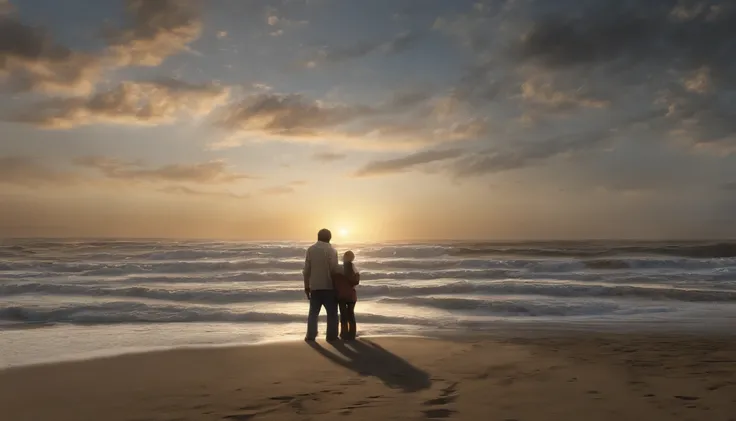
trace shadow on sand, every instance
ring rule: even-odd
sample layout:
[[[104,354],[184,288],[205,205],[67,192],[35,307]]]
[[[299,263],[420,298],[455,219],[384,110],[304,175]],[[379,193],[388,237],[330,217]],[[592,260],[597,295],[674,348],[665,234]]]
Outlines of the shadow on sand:
[[[367,339],[361,339],[349,342],[336,341],[328,344],[335,349],[337,353],[332,352],[316,342],[309,342],[310,347],[333,362],[364,376],[372,376],[378,378],[387,386],[394,389],[401,389],[405,392],[414,392],[429,388],[432,384],[428,373],[412,365],[407,361],[385,349],[379,345]]]

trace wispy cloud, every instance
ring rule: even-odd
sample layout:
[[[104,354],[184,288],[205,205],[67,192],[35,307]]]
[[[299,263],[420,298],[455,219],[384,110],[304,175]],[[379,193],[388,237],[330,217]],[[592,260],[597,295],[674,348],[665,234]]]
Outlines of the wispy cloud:
[[[231,171],[223,161],[213,161],[204,163],[188,164],[175,164],[156,167],[149,167],[140,162],[123,161],[118,159],[98,156],[90,156],[76,159],[73,162],[78,166],[96,170],[107,178],[127,181],[160,182],[164,181],[173,182],[186,182],[202,184],[224,184],[244,180],[255,179],[253,175]]]
[[[278,195],[285,195],[290,194],[295,192],[294,187],[286,185],[282,186],[276,186],[264,188],[259,191],[265,195],[269,195],[273,196]]]
[[[322,153],[317,153],[313,155],[313,159],[320,162],[332,162],[341,160],[346,159],[347,155],[343,153],[325,152],[320,152]]]
[[[336,103],[310,99],[302,95],[272,93],[268,92],[249,96],[242,101],[231,103],[217,110],[213,119],[215,125],[231,135],[214,145],[216,149],[240,146],[242,137],[297,142],[330,143],[340,143],[342,147],[357,149],[400,149],[475,138],[485,135],[488,129],[488,121],[480,118],[463,119],[451,113],[431,121],[421,119],[432,113],[433,105],[429,94],[421,92],[408,92],[396,94],[379,104],[371,105]]]
[[[279,14],[278,10],[272,7],[268,7],[265,20],[270,29],[269,31],[269,35],[274,36],[280,36],[284,34],[286,30],[294,28],[304,27],[310,23],[305,20],[293,20]]]
[[[36,104],[10,118],[11,121],[26,123],[49,129],[66,129],[78,126],[100,123],[119,124],[146,125],[168,123],[181,116],[198,116],[207,115],[213,109],[227,99],[229,92],[226,88],[212,84],[195,85],[173,79],[161,79],[156,81],[134,82],[124,82],[107,91],[100,92],[88,97],[56,98]]]
[[[394,174],[407,171],[421,165],[457,158],[462,155],[461,149],[449,149],[447,150],[432,150],[415,153],[398,158],[385,160],[371,161],[353,174],[357,177],[365,177]]]
[[[453,163],[451,170],[452,174],[458,177],[471,177],[497,173],[499,172],[520,169],[539,164],[556,157],[593,150],[607,144],[613,139],[613,133],[606,129],[563,135],[540,142],[517,142],[510,146],[503,148],[498,147],[489,149],[480,153],[469,155]]]
[[[724,190],[731,191],[736,191],[736,181],[731,181],[733,182],[728,182],[723,184],[722,187]]]
[[[175,195],[204,197],[228,199],[234,199],[239,200],[248,199],[252,196],[248,194],[237,194],[226,191],[212,191],[196,189],[184,186],[170,186],[159,189],[158,191],[163,193]]]
[[[158,0],[154,1],[140,0],[125,0],[126,7],[129,17],[129,25],[119,29],[108,29],[104,35],[109,45],[109,53],[121,65],[158,66],[168,57],[187,50],[190,43],[199,38],[202,30],[202,23],[198,13],[193,7],[194,2],[186,0]]]
[[[381,54],[388,55],[397,54],[408,50],[414,47],[421,37],[419,33],[415,32],[402,32],[387,40],[383,40],[365,41],[351,46],[335,47],[327,47],[320,49],[315,56],[306,63],[314,63],[313,67],[320,62],[333,63],[356,59],[373,54]]]
[[[530,106],[542,107],[547,110],[554,111],[566,111],[573,110],[580,107],[593,108],[604,108],[610,106],[610,101],[585,97],[578,90],[571,92],[556,89],[551,81],[546,80],[541,76],[536,76],[528,79],[521,84],[521,96]]]
[[[264,195],[273,196],[288,195],[296,192],[296,188],[309,184],[304,180],[295,180],[285,184],[268,187],[261,189],[260,193]]]
[[[0,184],[7,184],[31,187],[50,186],[69,185],[79,183],[82,178],[78,175],[71,172],[57,169],[37,159],[27,156],[4,156],[0,158]]]
[[[231,130],[246,132],[259,132],[283,136],[306,137],[319,135],[322,130],[349,122],[376,112],[370,107],[342,105],[333,105],[311,100],[296,94],[287,95],[264,93],[249,97],[243,101],[229,105],[218,117],[217,125]]]

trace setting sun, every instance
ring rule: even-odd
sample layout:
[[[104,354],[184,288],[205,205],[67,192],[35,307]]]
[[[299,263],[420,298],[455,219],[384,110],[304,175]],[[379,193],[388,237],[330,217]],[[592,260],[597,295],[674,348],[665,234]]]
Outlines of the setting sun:
[[[349,235],[349,230],[345,228],[340,228],[338,231],[339,236],[343,238],[347,238]]]

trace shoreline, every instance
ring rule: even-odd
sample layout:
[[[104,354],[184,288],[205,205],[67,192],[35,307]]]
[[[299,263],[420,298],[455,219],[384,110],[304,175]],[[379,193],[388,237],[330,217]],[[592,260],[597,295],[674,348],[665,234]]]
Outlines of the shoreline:
[[[504,322],[479,329],[431,329],[418,333],[370,334],[359,336],[368,339],[409,339],[458,341],[479,340],[502,340],[532,338],[541,340],[551,338],[598,335],[605,336],[643,336],[653,334],[658,337],[729,338],[736,340],[736,330],[730,329],[728,325],[694,326],[684,327],[667,323],[659,324],[655,322],[635,323],[630,322],[626,324],[589,322],[577,323],[557,323]],[[269,338],[252,341],[239,340],[219,343],[201,343],[141,346],[135,345],[112,349],[101,349],[85,351],[78,354],[44,358],[34,361],[6,364],[0,364],[0,373],[7,370],[29,367],[54,365],[153,353],[175,352],[181,350],[200,350],[230,348],[243,348],[283,344],[302,343],[301,335],[290,335],[290,337]],[[48,324],[16,327],[0,329],[0,339],[5,332],[41,331],[45,329],[66,328],[85,329],[79,325]],[[135,324],[114,326],[128,328],[140,326]],[[227,323],[234,326],[245,327],[240,323]],[[175,327],[168,323],[165,328]],[[99,328],[107,325],[94,325]],[[191,327],[191,323],[186,324]]]
[[[558,332],[544,336],[509,334],[504,336],[468,335],[453,338],[365,337],[351,343],[326,343],[320,339],[314,344],[295,341],[255,345],[171,350],[11,368],[0,371],[0,405],[8,418],[15,421],[158,420],[298,420],[316,416],[324,420],[353,419],[440,419],[597,420],[650,419],[654,421],[678,419],[704,419],[730,421],[736,412],[736,338],[732,335],[645,334]]]

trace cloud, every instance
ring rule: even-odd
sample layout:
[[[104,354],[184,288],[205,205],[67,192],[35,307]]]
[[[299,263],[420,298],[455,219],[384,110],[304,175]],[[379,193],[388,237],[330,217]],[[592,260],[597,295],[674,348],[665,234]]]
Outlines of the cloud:
[[[683,78],[683,85],[687,91],[700,94],[705,94],[712,90],[712,83],[710,73],[710,69],[707,67],[702,67],[695,70]]]
[[[450,149],[446,150],[433,150],[418,152],[399,158],[384,160],[370,162],[354,173],[354,177],[366,177],[393,174],[407,171],[421,165],[447,160],[459,157],[463,152],[458,149]]]
[[[27,91],[84,93],[90,92],[102,71],[96,57],[72,51],[68,48],[53,41],[48,34],[40,29],[29,26],[17,20],[15,16],[0,14],[0,83],[9,86],[11,90],[20,92]]]
[[[654,0],[646,2],[608,0],[547,2],[542,0],[488,2],[463,14],[442,17],[435,22],[434,29],[449,36],[474,53],[472,62],[452,89],[452,99],[478,109],[491,109],[529,127],[546,126],[548,131],[562,131],[565,125],[575,124],[584,127],[610,128],[603,114],[616,117],[636,111],[650,115],[651,138],[690,146],[699,151],[714,151],[724,154],[736,151],[736,62],[736,5],[725,0]],[[670,110],[665,113],[658,112],[664,107]]]
[[[590,108],[604,108],[610,105],[610,101],[587,98],[575,92],[568,92],[555,89],[551,81],[546,81],[541,77],[534,77],[525,81],[521,86],[521,94],[524,101],[531,105],[544,107],[545,109],[559,111],[569,110],[581,107]]]
[[[287,95],[266,93],[251,96],[242,101],[228,105],[216,119],[216,125],[229,130],[249,134],[262,134],[287,137],[313,137],[322,135],[326,129],[345,124],[376,112],[370,107],[360,106],[334,105],[308,99],[298,94],[291,94]]]
[[[507,171],[522,169],[542,164],[551,159],[611,148],[616,140],[629,129],[663,114],[660,110],[646,112],[626,118],[609,121],[607,126],[595,128],[574,133],[569,133],[532,141],[513,141],[504,146],[497,145],[480,152],[464,156],[454,162],[448,168],[453,176],[459,178],[475,177]]]
[[[347,47],[324,48],[320,50],[315,58],[309,62],[319,62],[336,63],[355,59],[376,53],[387,55],[397,54],[412,49],[420,38],[419,34],[415,32],[402,32],[388,40],[366,41]]]
[[[250,175],[230,170],[224,162],[218,161],[190,164],[177,164],[154,167],[147,166],[140,162],[131,162],[108,157],[95,156],[79,157],[72,162],[76,167],[93,170],[108,180],[114,180],[132,183],[140,182],[159,183],[169,182],[178,183],[190,183],[204,185],[223,185],[256,178]],[[98,182],[100,178],[83,172],[59,169],[41,160],[26,156],[2,156],[0,160],[0,184],[14,185],[35,188],[53,186],[68,186]],[[238,195],[227,192],[214,192],[194,189],[187,186],[176,185],[162,188],[160,191],[173,194],[195,194],[237,198],[245,198],[247,195]],[[301,185],[297,182],[289,184],[294,186]]]
[[[261,189],[260,193],[264,195],[274,196],[285,195],[291,194],[296,192],[296,187],[304,186],[308,182],[304,180],[295,180],[290,182],[283,185],[274,186]]]
[[[431,99],[431,95],[427,92],[419,91],[403,91],[394,93],[393,97],[390,102],[385,105],[397,111],[400,111],[426,103]]]
[[[26,156],[4,156],[0,158],[0,184],[4,184],[19,185],[29,187],[52,186],[73,184],[80,181],[80,177],[70,172],[60,171],[48,166],[36,159]]]
[[[610,131],[605,129],[560,136],[540,142],[516,142],[511,146],[504,148],[495,147],[477,154],[466,156],[452,164],[451,171],[456,177],[473,177],[529,167],[555,157],[593,150],[609,143],[613,135]]]
[[[275,195],[285,195],[290,194],[295,192],[295,189],[290,186],[287,185],[283,186],[276,186],[265,188],[260,190],[262,194],[274,196]]]
[[[472,118],[465,121],[454,122],[450,124],[449,128],[445,129],[436,129],[434,133],[437,136],[443,137],[451,141],[484,138],[489,132],[489,124],[486,118]]]
[[[489,133],[490,123],[486,118],[474,117],[464,119],[460,116],[453,115],[440,118],[420,112],[398,118],[392,115],[385,118],[377,118],[372,120],[363,128],[354,130],[350,135],[364,143],[369,142],[382,146],[386,149],[417,149],[428,145],[485,139]]]
[[[283,35],[287,29],[302,27],[308,24],[309,22],[305,20],[292,20],[282,16],[279,16],[279,11],[270,6],[266,9],[265,20],[269,28],[269,35],[274,37]]]
[[[108,28],[102,32],[108,48],[97,54],[75,51],[54,41],[47,31],[20,22],[7,1],[0,2],[0,82],[17,92],[36,91],[45,93],[86,94],[91,93],[104,72],[122,66],[158,66],[168,57],[189,49],[188,45],[201,35],[202,22],[193,7],[193,2],[188,0],[124,0],[130,19],[129,26],[117,29]]]
[[[269,85],[261,83],[253,83],[252,86],[254,89],[262,91],[269,91],[273,90],[273,87]]]
[[[724,154],[730,154],[736,152],[736,96],[736,92],[729,93],[719,92],[694,92],[686,87],[686,89],[679,89],[673,88],[663,93],[659,101],[668,108],[665,120],[669,125],[669,133],[674,140],[702,151],[713,151]]]
[[[551,67],[607,62],[621,58],[640,63],[647,62],[692,70],[706,65],[724,70],[730,67],[734,59],[725,53],[734,48],[731,40],[736,34],[736,9],[724,1],[704,0],[699,2],[664,0],[654,0],[645,3],[609,0],[600,0],[575,8],[580,11],[575,15],[569,15],[563,9],[539,15],[531,29],[514,48],[513,52],[519,59],[540,61]]]
[[[449,113],[441,118],[426,120],[434,107],[431,96],[422,92],[404,92],[396,94],[382,103],[371,105],[334,103],[309,99],[301,95],[265,92],[252,95],[217,110],[213,119],[215,126],[225,130],[230,135],[211,146],[217,149],[240,146],[245,138],[296,142],[341,143],[341,147],[349,147],[363,149],[401,149],[438,143],[471,139],[486,135],[489,122],[483,118],[460,118]]]
[[[176,164],[150,168],[139,162],[122,161],[118,159],[98,156],[89,156],[76,159],[72,162],[76,165],[85,168],[96,170],[107,178],[136,182],[186,182],[202,184],[225,184],[244,180],[255,179],[252,175],[230,171],[224,161],[212,161],[204,163],[190,164]]]
[[[13,5],[10,2],[10,0],[0,0],[0,15],[11,13],[14,9]]]
[[[313,159],[320,162],[326,162],[324,163],[338,161],[347,158],[347,155],[343,153],[324,152],[320,153],[313,154]]]
[[[731,181],[733,182],[728,182],[723,184],[722,187],[722,189],[729,191],[736,191],[736,181]]]
[[[130,22],[128,26],[118,29],[109,29],[105,31],[105,38],[109,46],[108,52],[116,61],[118,65],[158,66],[168,57],[189,49],[188,45],[200,37],[202,30],[202,22],[191,0],[125,0],[126,9],[130,18]]]
[[[250,194],[237,194],[225,191],[210,191],[195,189],[184,186],[169,186],[157,190],[160,192],[173,195],[205,197],[229,199],[235,199],[239,200],[251,198]]]
[[[436,19],[432,27],[433,30],[443,33],[455,39],[463,46],[475,51],[481,51],[487,48],[493,38],[488,36],[487,27],[493,23],[486,17],[473,14],[469,15],[460,15],[452,17],[440,17]]]
[[[183,115],[193,117],[207,115],[217,106],[223,103],[229,95],[228,89],[214,84],[191,84],[173,79],[161,79],[155,81],[133,82],[124,82],[109,90],[97,93],[89,97],[57,98],[36,104],[32,107],[10,118],[11,121],[26,123],[49,129],[66,129],[79,126],[99,123],[118,124],[149,125],[168,123]]]

